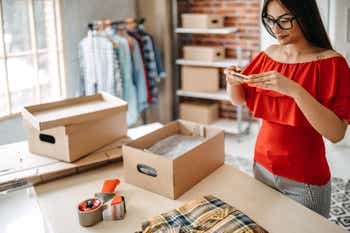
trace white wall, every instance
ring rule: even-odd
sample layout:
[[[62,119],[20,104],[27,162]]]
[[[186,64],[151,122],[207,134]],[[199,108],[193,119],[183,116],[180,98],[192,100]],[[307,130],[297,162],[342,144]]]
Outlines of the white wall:
[[[129,17],[135,17],[136,13],[135,0],[61,0],[62,21],[63,33],[63,40],[65,56],[64,56],[67,80],[67,92],[68,96],[74,96],[78,87],[79,79],[79,74],[78,45],[80,40],[86,36],[87,28],[87,24],[92,21],[109,19],[114,20],[120,20]]]

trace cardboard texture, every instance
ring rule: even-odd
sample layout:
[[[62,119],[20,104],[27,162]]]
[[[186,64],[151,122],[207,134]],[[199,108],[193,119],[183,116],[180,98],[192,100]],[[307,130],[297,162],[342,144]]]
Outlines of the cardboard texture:
[[[1,170],[2,170],[0,178],[0,189],[8,187],[13,187],[14,182],[19,179],[24,179],[30,184],[34,185],[52,180],[57,179],[63,176],[68,176],[116,162],[122,160],[122,145],[157,129],[158,129],[164,126],[159,123],[151,123],[153,124],[144,125],[139,127],[133,128],[128,131],[128,136],[121,138],[102,148],[72,163],[67,163],[59,161],[60,160],[45,157],[28,152],[28,145],[26,141],[0,146],[0,151],[7,159],[5,164],[0,164]]]
[[[50,103],[31,106],[25,107],[22,113],[23,118],[34,126],[37,130],[43,130],[61,126],[77,124],[93,120],[100,119],[113,114],[127,111],[127,103],[120,99],[112,96],[106,93],[102,93],[94,95],[78,97]]]
[[[182,21],[182,27],[185,28],[196,28],[200,29],[217,28],[222,28],[224,25],[224,16],[222,15],[208,14],[183,14],[181,15]]]
[[[224,164],[224,133],[222,130],[182,120],[169,123],[162,128],[140,138],[128,144],[124,145],[122,151],[123,155],[125,178],[126,182],[130,183],[145,189],[159,194],[171,199],[176,199],[200,181],[219,167]],[[185,152],[180,156],[174,159],[167,158],[144,150],[157,142],[174,134],[181,134],[186,135],[201,136],[205,138],[204,142],[200,145],[191,150]],[[156,177],[142,173],[141,167],[148,167],[156,171]]]
[[[126,135],[127,131],[126,115],[127,105],[124,101],[106,94],[97,94],[99,95],[88,96],[57,102],[50,104],[39,105],[26,108],[23,112],[23,122],[27,132],[28,143],[30,152],[51,157],[60,160],[68,162],[72,162]]]
[[[219,81],[220,75],[219,70],[218,68],[200,67],[186,66],[182,66],[181,71],[181,89],[186,91],[203,92],[215,92],[219,91]]]
[[[190,121],[203,124],[210,124],[217,120],[218,118],[219,111],[219,107],[218,103],[214,103],[192,102],[185,102],[180,104],[180,118],[184,120]]]
[[[224,47],[212,46],[184,46],[183,49],[184,59],[188,60],[205,61],[211,62],[213,61],[217,61],[225,59],[225,51]]]

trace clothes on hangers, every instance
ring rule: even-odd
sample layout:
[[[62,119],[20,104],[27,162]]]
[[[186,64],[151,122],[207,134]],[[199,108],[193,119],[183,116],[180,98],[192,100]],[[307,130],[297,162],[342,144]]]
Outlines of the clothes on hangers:
[[[85,95],[89,95],[94,94],[98,92],[103,91],[116,95],[115,86],[114,72],[115,66],[115,61],[114,54],[113,45],[106,37],[97,35],[97,32],[89,31],[88,36],[81,41],[79,45],[79,57],[81,72],[80,82],[83,88],[80,89],[81,94]]]
[[[105,33],[108,39],[113,43],[114,53],[114,69],[115,87],[115,93],[117,97],[122,98],[123,98],[123,83],[122,78],[120,74],[119,50],[118,49],[119,45],[119,41],[113,39],[113,31],[111,27],[110,26],[105,29]]]
[[[158,96],[157,91],[158,93],[156,79],[157,81],[157,64],[156,66],[154,51],[151,39],[148,35],[144,33],[140,34],[139,31],[135,32],[130,32],[129,30],[128,34],[136,38],[140,38],[139,39],[140,42],[141,40],[144,57],[144,61],[146,65],[146,69],[148,73],[149,77],[149,93],[151,96],[151,100],[149,103],[153,105],[157,103]]]
[[[156,79],[158,83],[161,79],[165,78],[165,73],[161,60],[160,52],[155,40],[153,36],[145,31],[143,25],[139,25],[137,28],[137,32],[142,36],[146,38],[144,39],[148,42],[146,43],[151,43],[151,46],[149,46],[150,50],[144,52],[148,52],[151,54],[149,55],[150,57],[152,63],[153,58],[156,65],[156,73],[157,71],[156,78]]]
[[[150,104],[152,103],[153,97],[150,90],[151,77],[149,72],[147,68],[144,51],[144,46],[141,39],[141,36],[135,33],[129,32],[127,33],[134,38],[137,42],[142,52],[141,54],[143,63],[144,70],[146,78],[147,92],[147,103]]]
[[[89,95],[104,91],[121,98],[128,102],[128,106],[127,121],[129,126],[137,122],[139,115],[149,107],[157,103],[158,95],[157,83],[164,75],[164,71],[160,59],[160,53],[152,36],[143,30],[143,37],[139,34],[137,29],[127,32],[122,23],[108,21],[105,29],[103,23],[99,22],[98,27],[98,32],[93,30],[94,24],[89,24],[88,36],[79,43],[79,57],[81,70],[80,85],[80,95]],[[118,30],[112,27],[112,25],[118,26]]]
[[[136,88],[133,82],[133,67],[130,46],[129,48],[129,43],[125,38],[121,36],[116,33],[113,33],[113,38],[119,42],[118,51],[120,66],[120,74],[122,78],[123,82],[123,99],[128,102],[128,106],[127,119],[128,125],[132,125],[136,122],[138,118]]]
[[[146,77],[140,48],[137,41],[133,38],[134,48],[133,55],[132,53],[133,68],[134,66],[133,73],[133,79],[137,90],[137,94],[138,112],[140,113],[147,109],[148,105],[147,100],[147,94]]]

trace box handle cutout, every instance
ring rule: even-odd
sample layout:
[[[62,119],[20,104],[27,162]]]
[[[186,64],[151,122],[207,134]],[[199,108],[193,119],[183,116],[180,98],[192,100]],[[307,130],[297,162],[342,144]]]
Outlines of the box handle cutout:
[[[157,177],[157,173],[156,169],[153,168],[149,166],[141,164],[138,164],[137,166],[137,170],[141,173],[149,176],[156,177]]]
[[[221,54],[221,52],[217,52],[216,55],[217,56],[219,57]]]
[[[41,134],[39,135],[40,141],[46,142],[51,144],[55,144],[55,142],[56,142],[54,137],[50,135],[45,134]]]
[[[216,19],[214,19],[210,21],[214,24],[217,24],[219,21]]]

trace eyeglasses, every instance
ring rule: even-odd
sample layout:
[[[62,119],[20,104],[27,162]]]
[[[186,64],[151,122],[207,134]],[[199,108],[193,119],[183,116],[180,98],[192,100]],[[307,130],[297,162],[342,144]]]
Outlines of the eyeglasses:
[[[294,16],[292,16],[288,13],[287,13],[280,16],[276,19],[275,19],[271,16],[267,14],[264,14],[262,18],[263,18],[263,23],[265,27],[266,27],[270,34],[274,34],[272,30],[276,23],[278,25],[280,29],[285,30],[289,30],[293,28],[293,24],[292,22],[297,18]]]

